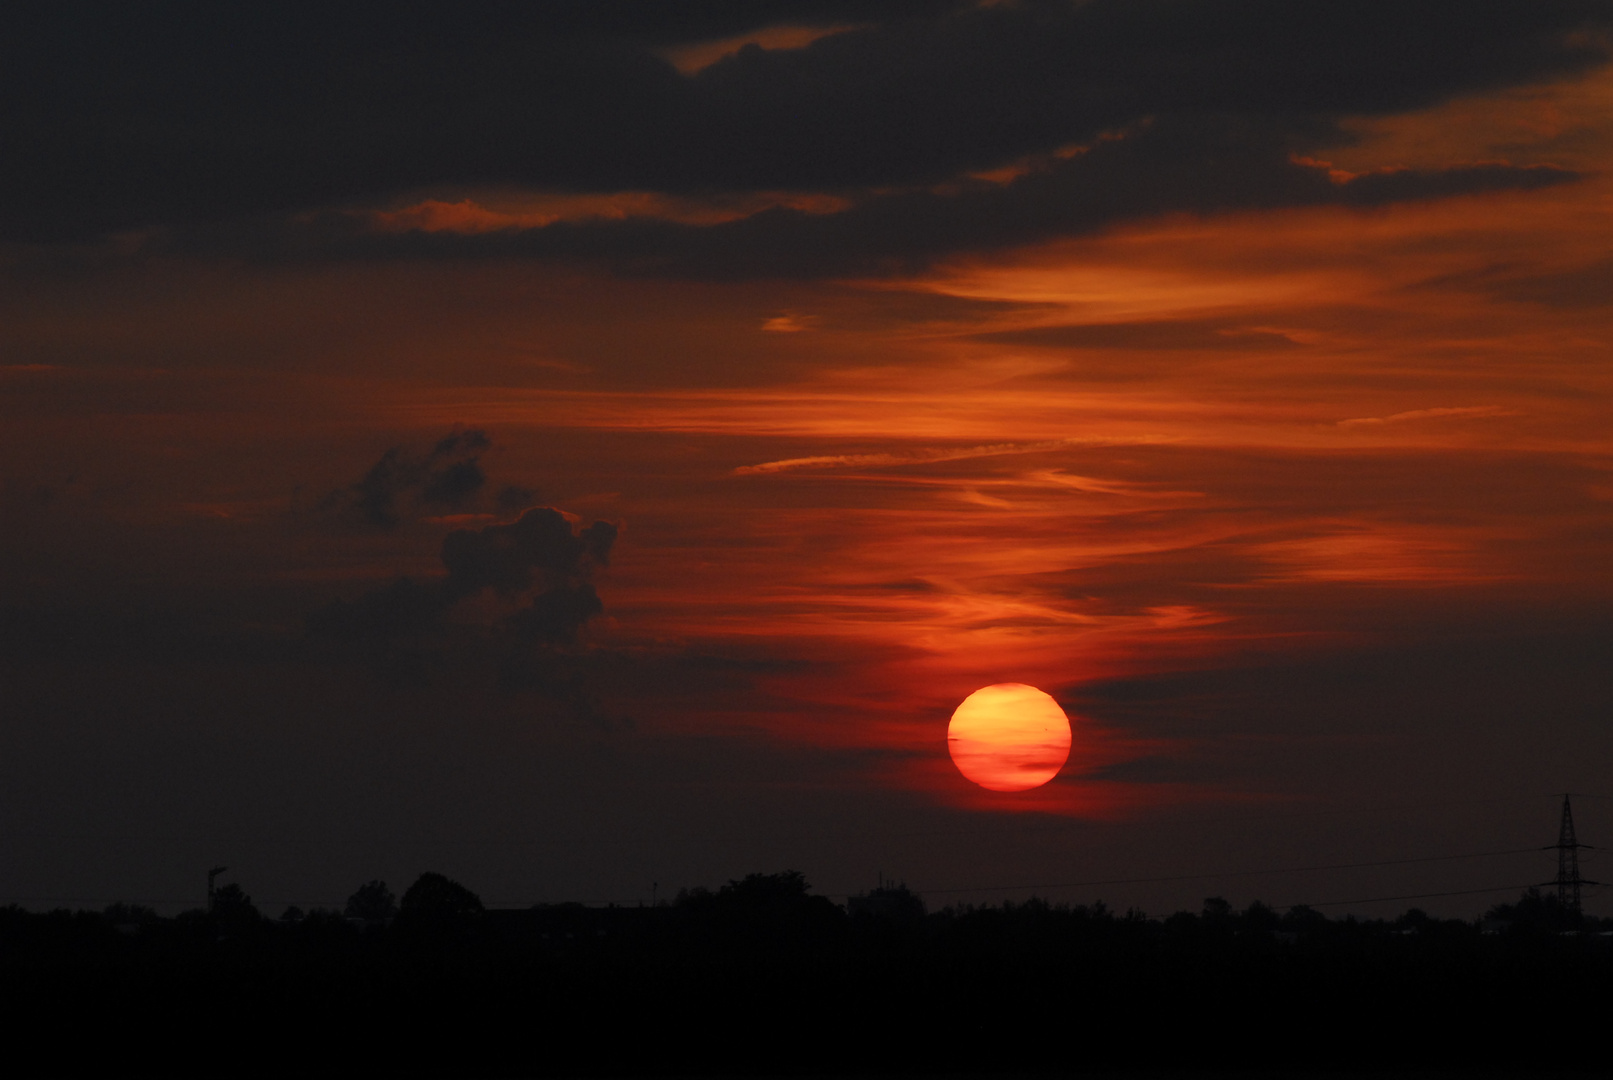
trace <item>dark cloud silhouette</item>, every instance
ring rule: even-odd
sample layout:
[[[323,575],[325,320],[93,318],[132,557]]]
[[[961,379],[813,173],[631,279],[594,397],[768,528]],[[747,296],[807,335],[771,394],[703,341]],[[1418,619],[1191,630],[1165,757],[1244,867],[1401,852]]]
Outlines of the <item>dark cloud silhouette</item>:
[[[1235,116],[1305,149],[1342,141],[1339,117],[1413,110],[1453,95],[1569,75],[1607,60],[1608,0],[1361,0],[1348,4],[1295,4],[1282,0],[1023,0],[1015,4],[767,2],[393,4],[65,2],[13,5],[0,49],[0,237],[46,241],[365,205],[424,191],[494,185],[565,191],[649,190],[690,194],[788,189],[830,191],[867,198],[878,189],[926,187],[1164,117],[1213,135]],[[1146,196],[1129,202],[1049,183],[1072,207],[1050,207],[1034,182],[1002,195],[938,201],[916,193],[819,223],[781,211],[731,230],[547,233],[539,246],[556,255],[594,243],[655,258],[654,240],[677,249],[659,258],[709,266],[718,250],[737,244],[764,265],[776,255],[766,237],[826,246],[817,262],[845,261],[846,236],[871,227],[910,239],[874,245],[895,256],[924,256],[913,231],[944,208],[950,245],[1000,241],[1049,216],[1056,231],[1124,214],[1204,208],[1184,179],[1216,165],[1185,152],[1144,175]],[[746,48],[687,76],[656,50],[786,24],[856,26],[796,50]],[[1335,201],[1370,203],[1497,185],[1501,174],[1367,177]],[[1240,159],[1236,142],[1208,177],[1223,192],[1228,177],[1269,189],[1272,162]]]
[[[417,678],[429,660],[429,649],[450,630],[446,617],[455,604],[485,592],[524,604],[498,628],[517,640],[547,645],[573,644],[582,625],[603,612],[603,604],[589,579],[595,569],[607,566],[619,530],[615,524],[599,520],[581,528],[556,508],[527,508],[513,521],[452,530],[441,541],[440,558],[445,574],[424,582],[405,577],[353,599],[338,599],[308,616],[308,629],[318,639],[382,646],[384,664]],[[359,482],[327,499],[327,509],[385,529],[401,522],[400,504],[411,497],[422,505],[466,506],[487,484],[478,457],[492,444],[484,431],[454,430],[421,455],[399,447],[390,448]],[[535,491],[507,485],[495,500],[501,508],[522,505]]]
[[[502,513],[510,513],[534,505],[542,496],[538,489],[514,484],[504,484],[494,497],[495,508]]]
[[[476,458],[450,464],[429,477],[421,488],[421,498],[423,502],[453,506],[461,505],[481,490],[487,480]]]
[[[609,522],[598,521],[579,529],[557,509],[534,507],[512,523],[451,531],[442,542],[441,559],[447,575],[424,584],[404,577],[352,600],[339,599],[309,617],[309,630],[317,636],[356,643],[396,644],[445,632],[445,617],[454,604],[487,590],[507,599],[534,593],[530,601],[506,621],[503,628],[526,640],[550,644],[573,642],[584,623],[603,612],[603,605],[589,579],[595,568],[606,566],[619,529]]]
[[[478,456],[492,444],[484,432],[475,429],[450,433],[423,455],[413,454],[403,447],[391,447],[361,479],[347,489],[332,494],[323,501],[321,509],[373,527],[391,529],[402,523],[400,503],[411,496],[423,503],[451,507],[463,506],[483,489],[485,479]]]
[[[932,17],[971,6],[972,0],[664,0],[650,5],[636,0],[551,0],[546,3],[511,4],[533,26],[557,34],[602,36],[659,45],[723,39],[770,26],[784,25],[827,26],[920,17]]]
[[[1297,144],[1288,130],[1217,117],[1163,117],[1066,159],[1050,158],[1006,185],[976,180],[940,189],[909,190],[871,196],[841,212],[824,214],[777,207],[719,225],[691,225],[655,219],[560,221],[543,227],[478,233],[435,232],[377,233],[355,215],[331,214],[252,230],[197,234],[202,248],[256,249],[266,257],[431,258],[520,257],[600,262],[621,272],[724,279],[905,273],[955,251],[997,248],[1096,231],[1120,221],[1173,212],[1199,213],[1327,205],[1368,208],[1412,200],[1555,186],[1576,180],[1578,173],[1552,166],[1517,167],[1492,163],[1437,169],[1401,169],[1337,179],[1326,166],[1296,160]]]
[[[603,612],[603,606],[592,584],[584,582],[559,584],[535,597],[530,604],[511,619],[511,626],[519,634],[537,640],[559,643],[574,640],[577,631],[586,621]]]
[[[579,531],[557,510],[542,508],[527,511],[515,522],[505,525],[493,525],[477,530],[455,530],[444,539],[440,558],[449,573],[443,585],[446,596],[456,600],[487,588],[509,598],[535,587],[551,589],[578,578],[592,565],[605,565],[617,535],[617,527],[605,521],[596,522]]]

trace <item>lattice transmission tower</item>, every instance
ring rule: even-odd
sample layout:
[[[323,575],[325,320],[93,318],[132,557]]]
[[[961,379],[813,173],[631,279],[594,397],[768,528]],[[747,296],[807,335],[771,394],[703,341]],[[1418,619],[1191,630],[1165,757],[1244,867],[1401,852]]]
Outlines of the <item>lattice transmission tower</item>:
[[[1589,848],[1589,845],[1579,843],[1576,838],[1569,795],[1565,794],[1563,799],[1559,840],[1547,850],[1554,848],[1558,851],[1558,870],[1555,883],[1557,899],[1566,910],[1578,915],[1581,909],[1581,886],[1598,884],[1581,878],[1577,853],[1582,848]]]

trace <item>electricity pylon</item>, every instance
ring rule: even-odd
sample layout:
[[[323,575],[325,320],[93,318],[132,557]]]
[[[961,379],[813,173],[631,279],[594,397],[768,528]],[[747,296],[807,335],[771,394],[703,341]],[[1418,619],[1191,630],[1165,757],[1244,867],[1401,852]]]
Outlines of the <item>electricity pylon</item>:
[[[1578,915],[1581,909],[1581,886],[1598,884],[1584,879],[1580,875],[1577,855],[1578,849],[1591,847],[1576,840],[1569,795],[1565,793],[1563,801],[1559,840],[1547,850],[1554,848],[1558,851],[1558,871],[1555,883],[1558,902],[1566,910]]]

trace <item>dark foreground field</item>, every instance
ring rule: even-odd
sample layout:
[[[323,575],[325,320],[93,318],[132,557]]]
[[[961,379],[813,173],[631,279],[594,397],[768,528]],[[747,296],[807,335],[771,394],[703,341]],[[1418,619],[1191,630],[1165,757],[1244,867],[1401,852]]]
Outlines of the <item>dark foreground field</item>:
[[[1409,914],[1389,923],[1326,919],[1313,912],[1233,911],[1219,903],[1161,920],[1034,903],[928,913],[904,890],[884,890],[848,911],[808,892],[798,875],[765,875],[651,908],[548,907],[482,912],[472,895],[440,878],[409,891],[399,912],[381,889],[348,910],[267,921],[236,891],[223,891],[213,910],[164,919],[127,907],[96,913],[0,911],[0,999],[10,1051],[45,1074],[431,1072],[440,1075],[622,1074],[1173,1073],[1182,1070],[1555,1073],[1607,1071],[1606,1028],[1613,1003],[1613,942],[1600,925],[1527,898],[1484,927]]]

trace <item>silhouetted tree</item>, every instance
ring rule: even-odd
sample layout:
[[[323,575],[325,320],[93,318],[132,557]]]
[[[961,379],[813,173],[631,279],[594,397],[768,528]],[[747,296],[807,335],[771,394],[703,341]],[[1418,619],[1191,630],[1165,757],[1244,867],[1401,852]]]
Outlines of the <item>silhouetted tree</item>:
[[[1326,915],[1307,905],[1297,905],[1290,908],[1282,919],[1282,928],[1289,931],[1304,933],[1316,931],[1327,926],[1328,922]]]
[[[731,880],[719,890],[718,897],[732,903],[748,907],[765,907],[788,906],[799,903],[809,897],[810,885],[800,871],[784,871],[772,874],[753,873],[740,880]]]
[[[209,917],[218,932],[226,936],[244,933],[256,928],[262,920],[261,914],[252,903],[251,899],[238,884],[232,883],[214,890]]]
[[[367,925],[385,924],[398,914],[397,900],[384,881],[372,880],[360,887],[347,899],[343,914],[347,918],[363,920]]]
[[[1280,919],[1276,911],[1267,905],[1257,900],[1252,902],[1242,915],[1242,919],[1245,929],[1256,931],[1275,931],[1278,927]]]
[[[1485,920],[1506,924],[1513,932],[1528,933],[1543,933],[1579,929],[1584,921],[1581,914],[1560,903],[1555,893],[1542,893],[1539,888],[1530,887],[1512,904],[1497,904],[1486,913]]]
[[[103,916],[108,922],[127,933],[158,922],[159,918],[154,910],[148,907],[121,903],[115,903],[104,909]]]
[[[795,950],[824,939],[847,921],[845,911],[825,897],[811,895],[806,877],[796,870],[769,874],[751,874],[722,886],[715,894],[697,890],[680,895],[676,909],[710,946],[755,953]]]
[[[328,943],[347,940],[358,935],[358,931],[342,913],[331,909],[314,908],[309,911],[291,928],[302,940]]]
[[[405,927],[441,929],[463,928],[483,914],[484,908],[478,896],[462,885],[440,873],[425,872],[404,893],[399,906],[398,923]]]
[[[847,898],[847,910],[853,917],[886,919],[902,922],[920,921],[925,917],[926,911],[923,899],[902,883],[895,885],[882,885],[860,896]]]

